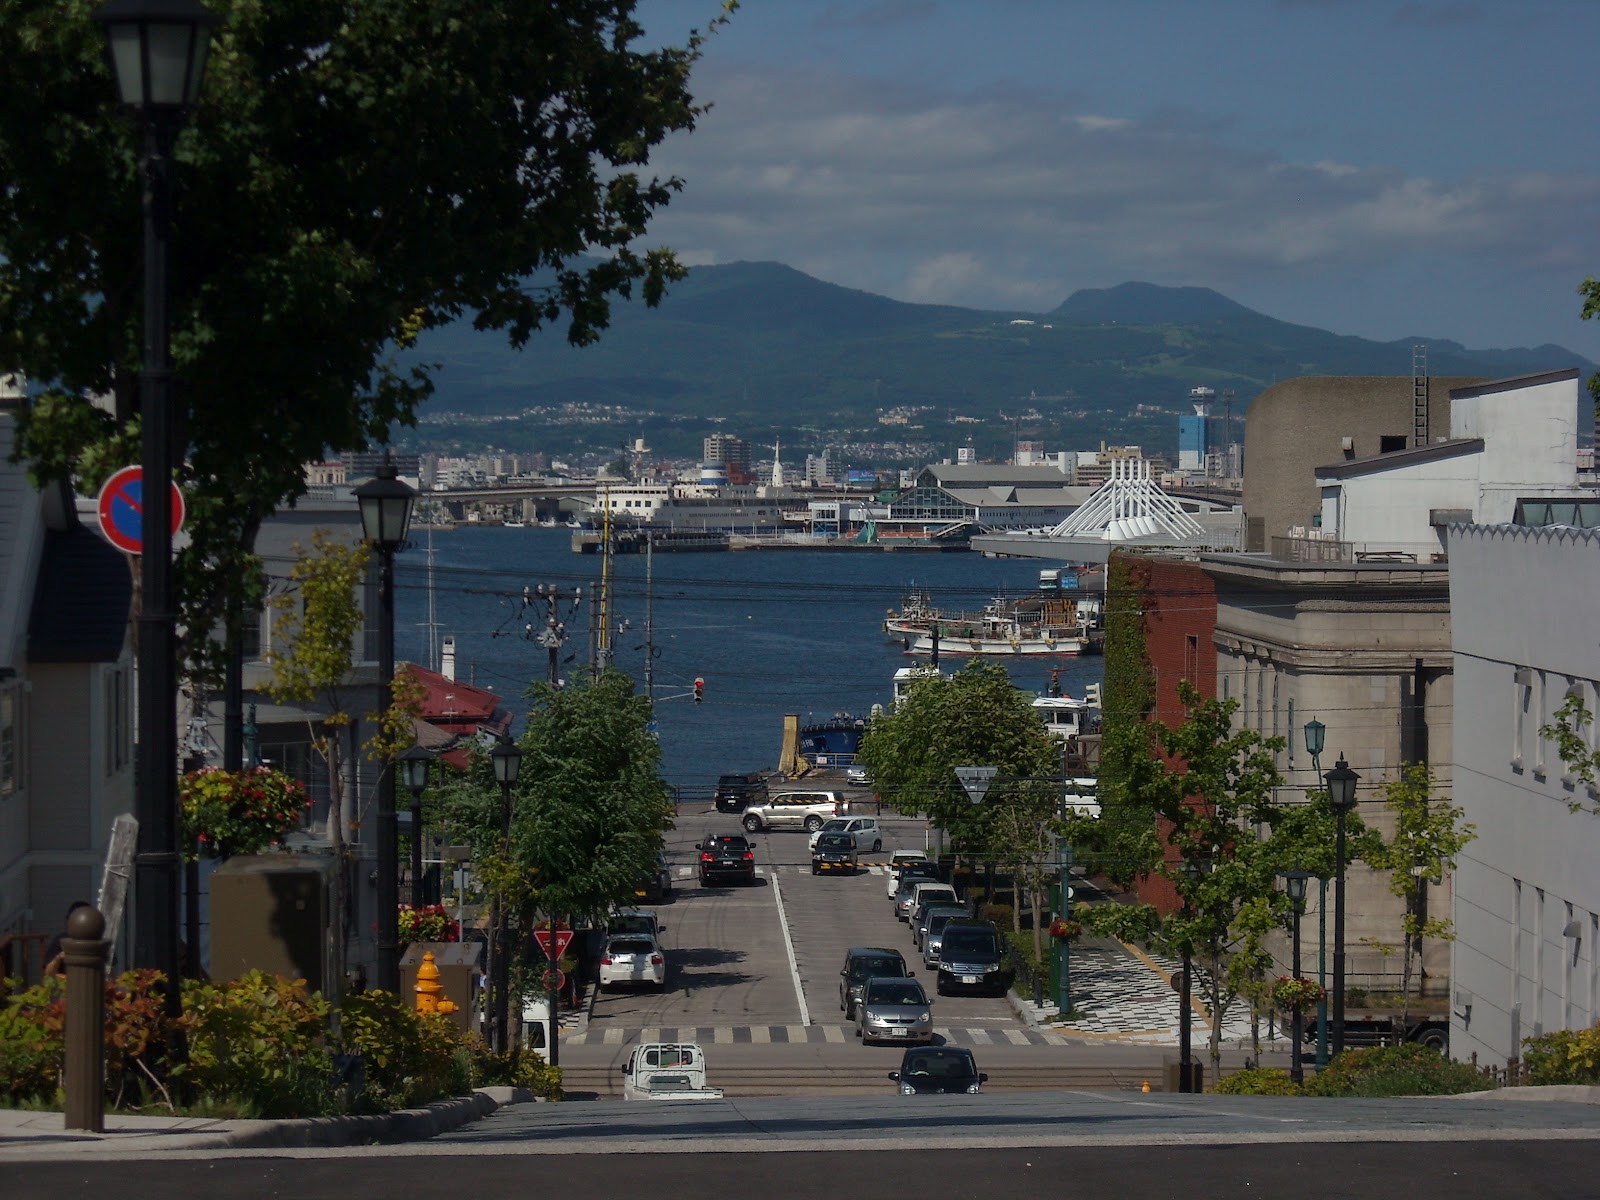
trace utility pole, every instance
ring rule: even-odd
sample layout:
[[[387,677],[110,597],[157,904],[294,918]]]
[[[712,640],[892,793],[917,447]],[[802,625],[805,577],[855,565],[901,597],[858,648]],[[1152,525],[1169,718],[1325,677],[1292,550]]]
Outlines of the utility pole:
[[[572,602],[569,616],[575,614],[581,602],[582,594],[581,586],[570,593],[564,593],[554,585],[539,584],[531,591],[525,586],[522,597],[523,610],[544,607],[542,623],[525,622],[524,637],[541,645],[548,651],[548,680],[552,687],[560,687],[560,652],[568,637],[567,625],[561,617],[559,605],[564,599]]]
[[[647,703],[653,712],[653,665],[655,654],[653,643],[653,533],[646,532],[646,593],[644,678]]]

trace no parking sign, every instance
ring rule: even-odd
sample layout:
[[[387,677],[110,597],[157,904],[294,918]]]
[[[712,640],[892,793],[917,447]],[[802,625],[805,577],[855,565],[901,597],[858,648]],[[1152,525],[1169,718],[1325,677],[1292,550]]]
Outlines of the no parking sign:
[[[118,470],[103,485],[98,497],[98,515],[102,532],[113,545],[129,554],[141,554],[143,547],[143,483],[142,466],[130,466]],[[171,533],[176,536],[182,525],[185,514],[183,495],[175,483],[171,483]]]

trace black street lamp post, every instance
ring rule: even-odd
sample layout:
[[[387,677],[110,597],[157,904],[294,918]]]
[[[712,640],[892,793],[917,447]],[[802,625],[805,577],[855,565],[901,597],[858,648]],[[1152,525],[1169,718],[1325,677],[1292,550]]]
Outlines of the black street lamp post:
[[[1301,919],[1311,873],[1303,870],[1291,870],[1283,872],[1287,894],[1293,910],[1291,966],[1293,978],[1298,982],[1301,976]],[[1297,1084],[1303,1082],[1303,1066],[1302,1055],[1304,1028],[1302,1008],[1297,999],[1292,1009],[1290,1079]]]
[[[405,784],[411,795],[411,908],[420,909],[424,903],[423,870],[423,830],[422,795],[427,785],[429,764],[435,755],[417,745],[413,745],[398,757]]]
[[[1318,947],[1318,983],[1323,992],[1317,1006],[1317,1035],[1315,1063],[1319,1070],[1326,1065],[1328,1058],[1328,1005],[1326,992],[1328,986],[1326,953],[1327,943],[1327,877],[1319,874]],[[1319,760],[1325,745],[1325,725],[1314,718],[1304,726],[1305,747],[1312,760],[1314,773],[1319,783],[1323,782]]]
[[[1346,816],[1355,807],[1355,789],[1359,777],[1341,756],[1325,777],[1330,804],[1336,815],[1336,863],[1332,1022],[1332,1052],[1335,1057],[1344,1050],[1345,980],[1345,914]]]
[[[1186,933],[1182,949],[1179,993],[1180,1003],[1180,1076],[1178,1087],[1180,1093],[1194,1093],[1194,1066],[1192,1052],[1192,951],[1190,935]],[[1188,883],[1182,898],[1185,912],[1190,908],[1189,892],[1206,872],[1207,866],[1193,860],[1185,860],[1183,870]]]
[[[512,1048],[509,1033],[510,1010],[509,999],[509,973],[511,950],[509,931],[509,915],[496,889],[490,922],[495,932],[493,983],[493,1035],[495,1049],[502,1054]],[[503,738],[493,749],[491,756],[495,777],[501,789],[501,810],[500,819],[502,852],[509,854],[512,817],[512,791],[520,775],[522,752],[513,740]]]
[[[392,460],[386,455],[374,478],[353,490],[359,505],[365,540],[377,550],[380,570],[380,607],[378,697],[380,715],[391,708],[394,667],[394,554],[405,542],[416,492],[400,480]],[[395,771],[392,763],[381,771],[378,784],[376,855],[378,859],[377,989],[398,995],[400,990],[398,908],[398,825],[395,801]]]
[[[136,775],[137,842],[134,964],[160,970],[167,978],[166,1011],[174,1017],[180,1013],[178,941],[181,867],[176,786],[177,750],[176,683],[170,487],[174,461],[168,277],[171,218],[171,148],[190,108],[197,103],[212,32],[221,18],[194,0],[112,0],[93,15],[103,29],[120,100],[132,110],[141,128],[140,170],[143,223],[143,357],[140,381],[142,493],[140,610],[138,620],[138,757]]]

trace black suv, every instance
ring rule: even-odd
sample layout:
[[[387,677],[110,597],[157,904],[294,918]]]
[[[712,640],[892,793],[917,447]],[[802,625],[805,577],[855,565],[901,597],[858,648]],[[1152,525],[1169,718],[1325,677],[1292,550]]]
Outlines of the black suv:
[[[740,774],[725,774],[720,776],[714,794],[714,806],[718,811],[732,813],[742,812],[748,804],[766,800],[768,793],[764,776],[759,771]]]
[[[711,886],[715,880],[735,880],[754,886],[756,877],[753,851],[744,835],[706,835],[695,847],[700,852],[699,877],[701,886]]]

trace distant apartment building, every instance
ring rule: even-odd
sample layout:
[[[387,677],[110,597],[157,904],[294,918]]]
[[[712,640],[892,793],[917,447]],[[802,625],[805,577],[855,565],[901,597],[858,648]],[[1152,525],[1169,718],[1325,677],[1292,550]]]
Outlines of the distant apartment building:
[[[386,452],[382,450],[347,451],[341,457],[345,470],[345,482],[355,483],[376,477],[377,467],[385,460]],[[394,453],[390,456],[401,478],[418,479],[421,473],[421,459],[417,453]]]
[[[736,472],[749,476],[752,469],[752,452],[750,443],[745,439],[731,435],[718,433],[703,439],[703,461],[707,463],[719,463],[729,468],[730,479]]]
[[[823,450],[820,455],[807,455],[805,465],[805,481],[808,486],[828,486],[837,482],[841,471],[841,466],[835,453],[831,448]]]

